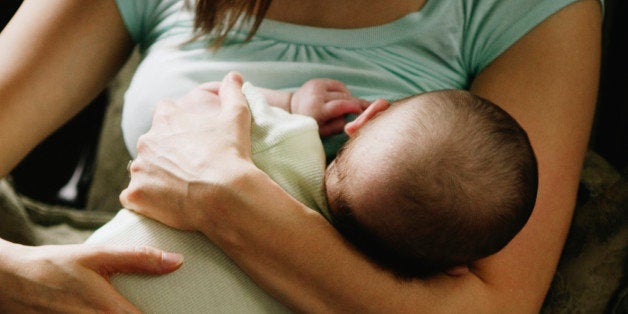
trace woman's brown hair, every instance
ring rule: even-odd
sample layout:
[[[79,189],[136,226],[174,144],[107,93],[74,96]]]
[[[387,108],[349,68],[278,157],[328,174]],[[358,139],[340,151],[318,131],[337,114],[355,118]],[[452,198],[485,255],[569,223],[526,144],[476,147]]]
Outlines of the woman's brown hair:
[[[195,10],[194,28],[197,36],[212,35],[213,37],[212,48],[218,48],[237,23],[238,19],[242,16],[247,20],[254,19],[254,23],[248,34],[246,40],[248,40],[255,34],[267,12],[272,0],[195,0]],[[188,0],[188,6],[189,2],[194,0]]]

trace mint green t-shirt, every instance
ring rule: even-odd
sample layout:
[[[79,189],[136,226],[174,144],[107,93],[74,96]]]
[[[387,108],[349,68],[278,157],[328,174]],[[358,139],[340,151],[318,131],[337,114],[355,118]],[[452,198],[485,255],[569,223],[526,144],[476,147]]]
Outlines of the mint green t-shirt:
[[[429,0],[422,9],[388,24],[373,27],[354,29],[335,29],[310,27],[269,20],[265,20],[250,42],[242,44],[247,33],[246,27],[236,33],[217,51],[208,50],[206,41],[200,40],[190,44],[185,44],[192,36],[193,12],[185,8],[183,0],[116,0],[122,17],[134,41],[139,44],[143,59],[126,94],[122,125],[125,141],[133,157],[138,137],[149,129],[154,105],[163,98],[177,98],[202,82],[220,80],[229,71],[236,70],[256,86],[285,90],[294,90],[311,78],[332,78],[344,82],[355,96],[370,100],[378,98],[396,99],[429,91],[445,89],[467,89],[475,76],[498,56],[525,34],[548,17],[576,0]],[[334,141],[324,141],[328,153],[332,154],[345,138],[341,135]]]

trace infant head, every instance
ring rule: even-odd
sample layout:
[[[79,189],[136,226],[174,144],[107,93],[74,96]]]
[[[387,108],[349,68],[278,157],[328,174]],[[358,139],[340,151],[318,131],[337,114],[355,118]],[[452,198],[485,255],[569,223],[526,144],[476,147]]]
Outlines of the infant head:
[[[505,246],[525,224],[530,215],[536,199],[537,183],[536,161],[526,134],[512,117],[492,103],[464,91],[439,91],[419,95],[398,101],[359,128],[328,167],[325,181],[328,200],[333,223],[343,235],[373,259],[404,277],[428,275],[493,254]]]

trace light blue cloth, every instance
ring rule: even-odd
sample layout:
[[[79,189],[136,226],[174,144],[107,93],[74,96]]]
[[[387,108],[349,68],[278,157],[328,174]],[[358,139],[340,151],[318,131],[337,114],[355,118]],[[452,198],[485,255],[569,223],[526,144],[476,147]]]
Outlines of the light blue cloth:
[[[255,85],[275,89],[294,90],[311,78],[332,78],[344,82],[355,96],[367,99],[385,98],[390,100],[435,90],[468,88],[472,78],[521,37],[548,17],[576,0],[429,0],[422,9],[389,24],[361,29],[323,29],[265,20],[250,43],[241,45],[247,33],[246,29],[238,32],[218,51],[211,52],[204,41],[183,45],[191,36],[193,12],[184,10],[184,0],[116,0],[132,38],[140,45],[144,58],[127,93],[123,115],[124,138],[133,157],[137,138],[149,129],[154,105],[163,98],[177,98],[202,82],[220,80],[228,71],[236,70]],[[347,137],[340,135],[335,141],[325,140],[326,151],[332,155]]]

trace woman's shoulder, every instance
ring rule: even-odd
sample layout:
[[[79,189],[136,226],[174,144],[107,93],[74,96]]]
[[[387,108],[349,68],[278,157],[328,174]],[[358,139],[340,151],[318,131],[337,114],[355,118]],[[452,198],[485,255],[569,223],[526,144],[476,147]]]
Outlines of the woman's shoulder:
[[[462,46],[463,52],[466,57],[467,67],[472,74],[476,74],[489,64],[497,57],[535,27],[557,12],[578,0],[460,0],[455,2],[463,23],[463,39]]]

